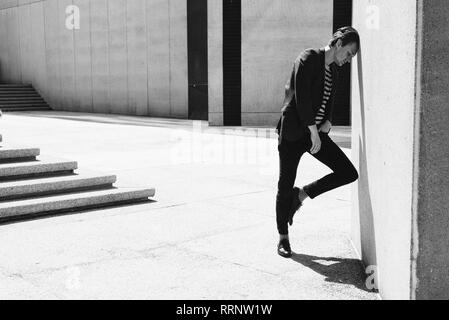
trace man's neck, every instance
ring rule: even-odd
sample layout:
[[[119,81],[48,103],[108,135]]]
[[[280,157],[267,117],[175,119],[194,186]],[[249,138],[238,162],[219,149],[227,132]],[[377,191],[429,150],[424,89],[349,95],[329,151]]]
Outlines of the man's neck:
[[[325,52],[325,64],[328,66],[332,63],[334,62],[333,52],[333,48],[327,46],[324,48]]]

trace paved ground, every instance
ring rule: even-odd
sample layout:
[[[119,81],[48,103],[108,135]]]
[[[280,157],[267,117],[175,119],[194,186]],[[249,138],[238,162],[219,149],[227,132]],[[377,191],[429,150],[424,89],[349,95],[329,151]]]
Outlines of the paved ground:
[[[41,147],[41,154],[79,161],[79,168],[117,174],[119,187],[156,187],[155,201],[142,204],[0,225],[0,299],[314,299],[377,299],[377,295],[366,290],[364,284],[364,272],[352,249],[349,239],[350,187],[343,187],[306,203],[291,230],[291,242],[296,255],[291,259],[282,259],[276,255],[275,196],[278,170],[277,143],[273,130],[250,128],[208,128],[207,123],[181,120],[58,112],[6,113],[0,121],[0,133],[7,145]],[[297,185],[307,184],[330,171],[306,153],[300,165]],[[333,139],[345,147],[349,147],[348,128],[333,128]]]

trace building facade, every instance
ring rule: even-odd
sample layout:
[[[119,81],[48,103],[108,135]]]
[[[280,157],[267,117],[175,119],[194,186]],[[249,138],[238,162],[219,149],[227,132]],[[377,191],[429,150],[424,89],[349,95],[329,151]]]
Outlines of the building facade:
[[[91,112],[207,120],[212,125],[242,125],[275,126],[283,98],[283,90],[294,60],[301,50],[310,47],[320,47],[326,44],[335,28],[351,22],[351,0],[282,0],[276,1],[258,0],[0,0],[0,82],[32,84],[55,110]],[[349,124],[349,80],[340,92],[343,98],[336,119],[339,124]]]

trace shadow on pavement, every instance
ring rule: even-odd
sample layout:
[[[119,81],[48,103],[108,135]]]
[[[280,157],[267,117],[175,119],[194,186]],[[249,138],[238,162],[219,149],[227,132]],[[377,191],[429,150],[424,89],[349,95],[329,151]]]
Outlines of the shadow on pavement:
[[[292,260],[326,277],[325,281],[340,284],[351,285],[356,287],[361,290],[368,292],[376,292],[376,291],[368,289],[365,284],[366,275],[364,272],[361,261],[356,259],[311,256],[303,254],[293,253]]]

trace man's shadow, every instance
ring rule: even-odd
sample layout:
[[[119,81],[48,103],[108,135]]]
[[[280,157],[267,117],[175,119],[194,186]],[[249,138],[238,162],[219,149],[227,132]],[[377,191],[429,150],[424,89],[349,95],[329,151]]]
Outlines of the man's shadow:
[[[375,292],[377,291],[368,289],[365,282],[368,276],[364,270],[361,261],[357,259],[338,258],[330,257],[320,257],[302,254],[293,253],[292,260],[326,277],[325,281],[340,284],[351,285],[361,290],[368,292]]]

